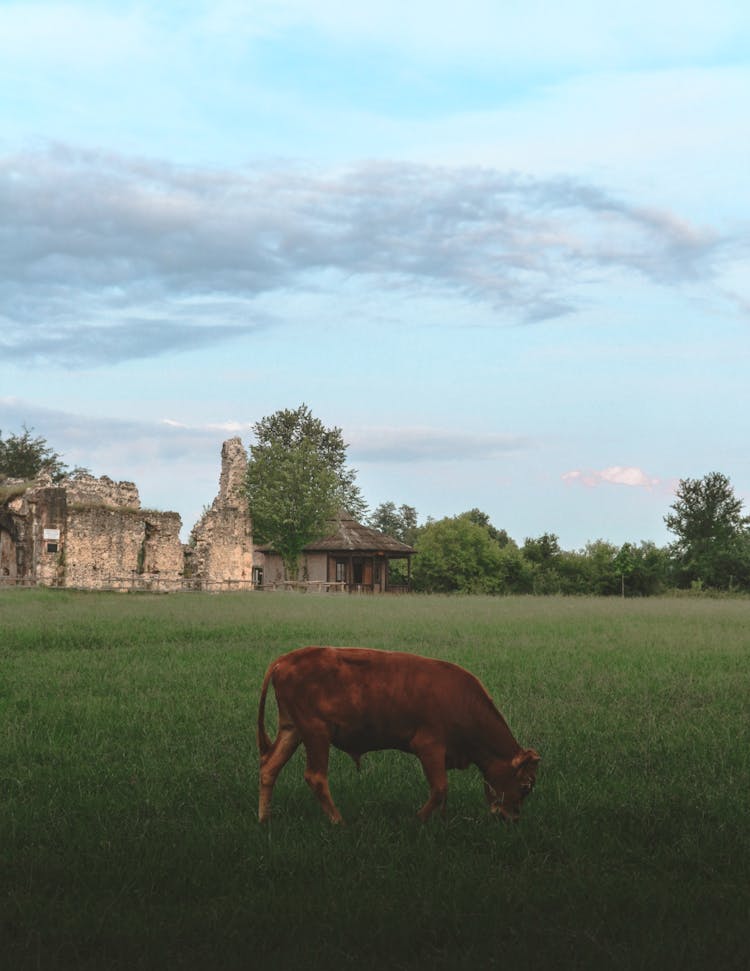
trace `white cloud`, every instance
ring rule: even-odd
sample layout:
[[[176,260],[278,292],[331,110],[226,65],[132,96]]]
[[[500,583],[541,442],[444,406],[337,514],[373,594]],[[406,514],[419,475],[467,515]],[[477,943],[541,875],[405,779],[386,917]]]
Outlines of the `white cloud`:
[[[228,433],[234,436],[241,435],[247,435],[251,432],[254,422],[242,422],[234,420],[230,420],[223,422],[196,424],[191,425],[168,418],[164,418],[160,422],[169,427],[195,432],[209,432],[218,431],[224,433]]]
[[[650,476],[638,467],[628,466],[611,466],[598,471],[592,470],[572,470],[563,474],[561,478],[565,483],[578,484],[591,488],[605,484],[620,485],[650,489],[660,484],[661,480]]]

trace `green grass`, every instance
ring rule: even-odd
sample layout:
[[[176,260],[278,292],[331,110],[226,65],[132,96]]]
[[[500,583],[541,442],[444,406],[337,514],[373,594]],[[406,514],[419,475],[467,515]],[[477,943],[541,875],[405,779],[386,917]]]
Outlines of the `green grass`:
[[[750,601],[675,599],[633,601],[548,598],[381,598],[254,594],[157,596],[10,589],[0,592],[0,965],[9,969],[352,968],[745,968],[750,956]],[[427,793],[417,760],[396,752],[366,755],[360,774],[343,754],[332,752],[331,788],[348,826],[330,827],[303,781],[300,751],[277,782],[271,825],[257,825],[257,757],[254,734],[259,686],[268,663],[279,653],[312,642],[404,649],[461,662],[484,680],[519,741],[543,754],[536,788],[515,828],[489,818],[476,771],[451,772],[447,818],[420,825],[413,816]]]

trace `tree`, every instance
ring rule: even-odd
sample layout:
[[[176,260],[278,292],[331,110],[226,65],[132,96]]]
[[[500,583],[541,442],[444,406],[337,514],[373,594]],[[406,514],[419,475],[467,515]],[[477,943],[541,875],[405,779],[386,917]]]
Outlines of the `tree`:
[[[670,550],[676,559],[679,579],[683,585],[698,582],[712,588],[727,588],[746,573],[748,542],[750,538],[750,517],[742,515],[743,501],[736,496],[728,478],[721,473],[712,472],[700,479],[681,479],[669,514],[664,517],[665,525],[677,537]]]
[[[33,437],[32,430],[24,425],[22,435],[11,434],[3,440],[1,431],[0,434],[0,478],[11,478],[31,480],[37,477],[43,472],[48,472],[54,481],[58,481],[65,476],[67,469],[60,456],[42,436]]]
[[[462,514],[471,521],[486,528],[491,538],[497,541],[502,548],[512,542],[504,528],[499,530],[491,523],[489,515],[476,507]]]
[[[633,568],[629,576],[628,585],[631,595],[638,595],[644,596],[660,594],[668,586],[670,569],[669,553],[666,548],[657,547],[653,542],[642,541],[638,547],[631,546],[631,552],[633,559]]]
[[[486,528],[472,521],[465,514],[429,522],[421,529],[417,543],[418,554],[413,571],[414,589],[428,592],[494,593],[501,592],[505,564],[500,546],[490,535]]]
[[[561,593],[561,582],[557,567],[561,564],[562,553],[557,535],[552,533],[545,533],[537,538],[526,538],[522,548],[523,557],[533,566],[533,593]]]
[[[613,559],[613,565],[621,580],[621,596],[625,598],[625,579],[633,572],[636,563],[633,548],[631,544],[626,542],[621,547]]]
[[[414,507],[404,504],[398,507],[390,500],[379,505],[368,519],[368,524],[371,528],[397,539],[409,545],[413,545],[416,538],[417,528],[417,512]]]
[[[328,428],[303,404],[295,410],[281,410],[260,420],[253,427],[256,443],[250,447],[246,489],[256,540],[273,547],[282,557],[286,578],[296,579],[300,555],[305,545],[323,534],[328,522],[343,509],[358,518],[365,512],[365,505],[355,481],[356,471],[346,467],[346,447],[339,427]]]
[[[588,594],[611,596],[618,593],[622,594],[622,582],[617,562],[618,548],[605,540],[600,539],[586,543],[584,554],[588,577]]]
[[[522,547],[523,555],[532,562],[543,565],[547,565],[553,562],[561,553],[558,535],[551,533],[545,533],[537,538],[526,538]]]

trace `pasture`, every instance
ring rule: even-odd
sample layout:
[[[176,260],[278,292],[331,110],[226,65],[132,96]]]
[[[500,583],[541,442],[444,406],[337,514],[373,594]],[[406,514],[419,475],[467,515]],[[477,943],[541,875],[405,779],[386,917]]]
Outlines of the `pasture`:
[[[0,964],[10,969],[330,969],[609,968],[745,968],[750,958],[750,601],[682,598],[634,601],[554,598],[330,597],[295,594],[125,595],[36,590],[0,591]],[[489,818],[477,770],[451,772],[447,816],[422,825],[413,817],[427,790],[417,759],[393,752],[365,755],[359,775],[347,756],[332,750],[330,786],[348,825],[332,828],[304,783],[301,749],[279,777],[270,826],[258,826],[255,727],[259,687],[268,662],[286,650],[313,642],[401,649],[457,661],[482,678],[521,744],[536,747],[542,756],[537,786],[515,828]],[[275,703],[266,712],[274,729]]]

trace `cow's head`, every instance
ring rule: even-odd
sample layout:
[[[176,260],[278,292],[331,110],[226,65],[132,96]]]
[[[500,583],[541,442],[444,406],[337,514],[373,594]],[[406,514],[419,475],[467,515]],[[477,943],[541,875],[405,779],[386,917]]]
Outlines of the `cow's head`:
[[[526,749],[518,752],[512,760],[494,760],[487,768],[485,775],[485,792],[491,812],[500,816],[505,822],[518,822],[522,803],[534,787],[540,755],[533,749]]]

